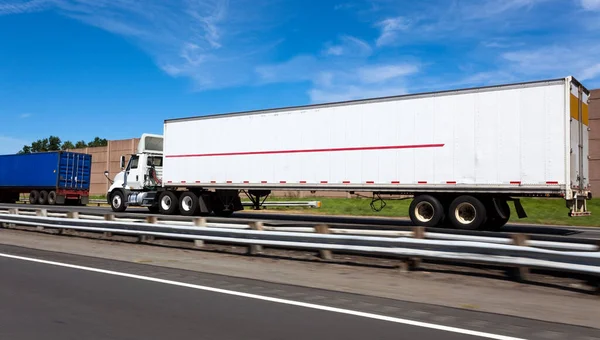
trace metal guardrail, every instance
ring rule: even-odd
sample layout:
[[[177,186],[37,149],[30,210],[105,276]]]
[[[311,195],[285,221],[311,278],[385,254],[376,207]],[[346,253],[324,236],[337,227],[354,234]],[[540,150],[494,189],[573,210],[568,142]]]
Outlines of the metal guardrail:
[[[266,207],[296,207],[317,208],[321,207],[321,201],[264,201],[261,206]],[[106,199],[91,199],[88,203],[97,205],[104,204],[108,204]],[[252,202],[248,201],[242,201],[242,205],[246,207],[250,207],[254,206]]]
[[[144,221],[137,219],[118,219],[112,214],[101,216],[87,216],[72,212],[66,217],[62,214],[49,214],[44,210],[24,214],[16,209],[11,209],[7,212],[0,212],[0,222],[6,224],[58,229],[67,229],[139,236],[215,242],[249,246],[250,253],[256,253],[264,246],[293,249],[307,249],[319,251],[324,258],[331,258],[331,251],[374,256],[398,257],[413,264],[415,258],[443,260],[466,263],[477,263],[515,267],[519,267],[521,273],[524,268],[537,268],[565,272],[574,272],[600,276],[600,252],[596,245],[566,243],[561,245],[556,242],[550,244],[528,241],[521,234],[514,237],[509,244],[499,244],[496,238],[490,238],[470,236],[468,240],[431,239],[440,236],[432,233],[427,233],[421,228],[417,228],[412,232],[405,232],[400,236],[385,237],[379,236],[350,235],[323,225],[317,226],[311,232],[285,229],[266,226],[257,221],[248,226],[236,224],[208,223],[202,218],[195,218],[192,222],[174,221],[161,221],[155,216],[150,216]],[[576,251],[565,251],[570,247],[581,247]]]

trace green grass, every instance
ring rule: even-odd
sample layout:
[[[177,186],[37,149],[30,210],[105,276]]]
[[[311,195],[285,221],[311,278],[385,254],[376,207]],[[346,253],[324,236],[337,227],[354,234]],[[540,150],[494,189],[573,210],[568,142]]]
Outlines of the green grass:
[[[375,212],[370,207],[371,199],[361,198],[293,198],[273,197],[269,200],[276,201],[282,201],[286,200],[297,201],[321,201],[321,208],[295,208],[272,207],[267,209],[270,210],[315,214],[334,215],[367,216],[398,217],[408,217],[408,210],[411,200],[386,200],[387,206],[380,212]],[[588,210],[592,212],[592,216],[576,217],[569,217],[567,208],[563,199],[551,199],[525,198],[521,201],[529,217],[520,220],[516,215],[513,204],[509,203],[511,210],[511,222],[520,223],[583,226],[596,226],[600,227],[600,200],[594,200],[588,201]]]

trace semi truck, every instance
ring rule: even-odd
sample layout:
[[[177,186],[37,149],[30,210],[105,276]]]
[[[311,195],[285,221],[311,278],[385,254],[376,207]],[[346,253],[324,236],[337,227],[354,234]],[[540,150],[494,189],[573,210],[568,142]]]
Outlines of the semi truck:
[[[590,92],[572,76],[556,79],[303,106],[165,120],[163,135],[143,134],[136,153],[125,166],[125,157],[121,159],[123,171],[116,176],[108,191],[108,200],[114,211],[123,211],[129,206],[145,206],[155,213],[185,215],[208,214],[227,215],[243,209],[240,198],[245,193],[257,208],[272,191],[335,191],[372,193],[374,200],[396,197],[412,198],[408,214],[415,225],[428,227],[449,225],[463,229],[498,229],[508,222],[512,209],[520,218],[527,217],[519,198],[534,197],[564,200],[570,216],[590,215],[586,202],[592,198],[588,172],[589,132],[588,104]]]
[[[0,156],[0,203],[13,203],[18,202],[22,193],[29,194],[29,203],[42,205],[87,204],[89,200],[89,193],[91,173],[91,155],[64,151],[24,154],[4,155]]]

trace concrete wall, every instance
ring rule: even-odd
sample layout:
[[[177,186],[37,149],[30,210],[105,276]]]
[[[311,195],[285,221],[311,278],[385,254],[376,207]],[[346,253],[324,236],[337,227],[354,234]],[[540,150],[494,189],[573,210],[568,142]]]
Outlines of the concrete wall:
[[[104,171],[109,170],[111,178],[120,171],[119,163],[121,155],[127,156],[127,160],[129,159],[129,155],[136,153],[139,141],[139,137],[132,139],[109,141],[107,147],[97,147],[74,149],[69,151],[85,153],[92,155],[92,163],[91,182],[90,195],[105,195],[109,187],[109,183],[107,179],[104,175]]]
[[[597,197],[600,196],[600,89],[591,90],[589,118],[590,129],[590,154],[589,152],[590,160],[590,180],[592,193]]]

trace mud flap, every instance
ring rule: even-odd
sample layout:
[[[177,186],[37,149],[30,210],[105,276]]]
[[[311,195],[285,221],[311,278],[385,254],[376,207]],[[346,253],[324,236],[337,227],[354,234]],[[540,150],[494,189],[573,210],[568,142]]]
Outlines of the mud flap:
[[[520,199],[512,199],[513,202],[515,207],[515,211],[516,211],[519,218],[526,218],[528,217],[520,201]]]

